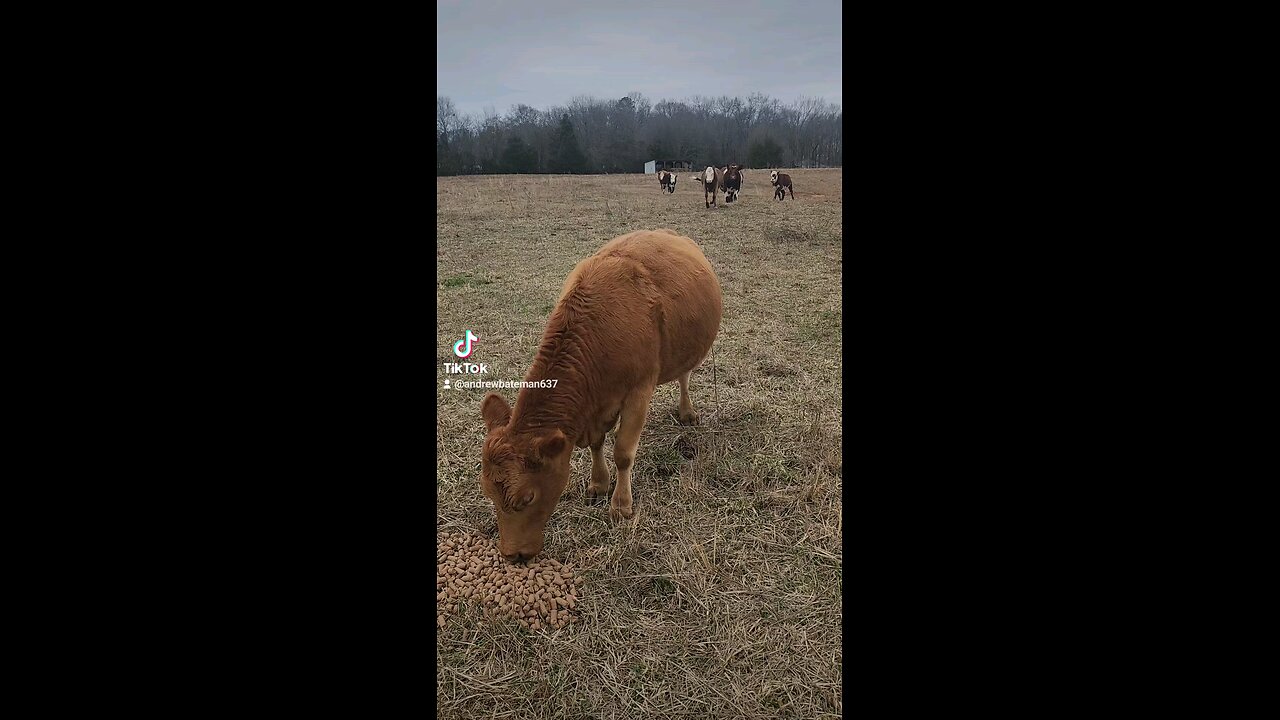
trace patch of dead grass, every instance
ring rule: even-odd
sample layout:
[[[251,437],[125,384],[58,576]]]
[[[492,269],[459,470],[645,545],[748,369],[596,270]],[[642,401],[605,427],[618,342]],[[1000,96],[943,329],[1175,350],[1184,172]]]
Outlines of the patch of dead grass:
[[[522,380],[567,272],[611,238],[636,229],[668,227],[699,241],[721,280],[726,311],[712,361],[694,372],[690,389],[702,423],[693,427],[676,424],[677,385],[658,387],[638,451],[633,486],[637,517],[615,526],[602,507],[583,504],[590,454],[575,451],[572,478],[548,526],[544,554],[577,567],[583,580],[579,622],[561,630],[531,632],[513,623],[463,615],[439,633],[437,643],[437,710],[441,718],[522,717],[820,718],[840,716],[842,540],[841,509],[841,170],[794,170],[797,200],[774,201],[767,171],[746,171],[740,201],[707,211],[700,191],[683,177],[674,195],[660,193],[655,176],[487,176],[437,179],[437,528],[494,534],[493,506],[478,492],[478,470],[483,431],[478,405],[485,391],[444,390],[441,363],[455,361],[449,349],[467,328],[479,335],[472,361],[489,365],[488,379]]]

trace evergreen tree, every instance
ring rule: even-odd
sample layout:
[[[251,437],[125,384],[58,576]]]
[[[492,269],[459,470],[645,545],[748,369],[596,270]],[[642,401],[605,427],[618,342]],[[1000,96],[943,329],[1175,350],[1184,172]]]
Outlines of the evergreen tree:
[[[780,167],[782,163],[782,147],[772,138],[765,139],[752,144],[748,154],[749,165],[754,168]]]
[[[524,174],[534,173],[537,169],[537,158],[536,151],[522,140],[518,135],[511,135],[502,156],[503,171],[507,173]]]
[[[556,173],[580,173],[585,171],[586,159],[578,144],[572,124],[567,113],[562,116],[559,129],[552,141],[551,148],[550,171]]]

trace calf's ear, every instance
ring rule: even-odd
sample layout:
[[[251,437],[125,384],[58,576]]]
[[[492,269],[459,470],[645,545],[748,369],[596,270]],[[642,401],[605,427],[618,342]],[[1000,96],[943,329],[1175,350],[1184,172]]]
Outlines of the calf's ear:
[[[544,462],[554,458],[561,454],[568,444],[568,438],[561,430],[557,429],[550,434],[543,436],[537,439],[534,444],[534,455],[539,462]]]
[[[496,427],[502,427],[507,425],[510,419],[510,409],[504,398],[495,393],[488,393],[482,401],[481,412],[487,431],[491,431]]]

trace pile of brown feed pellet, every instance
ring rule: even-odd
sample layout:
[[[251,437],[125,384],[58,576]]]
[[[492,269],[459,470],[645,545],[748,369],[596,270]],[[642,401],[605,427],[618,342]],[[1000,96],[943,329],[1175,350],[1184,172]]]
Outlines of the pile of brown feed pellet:
[[[577,604],[577,577],[572,567],[548,558],[537,558],[524,565],[514,565],[504,560],[499,553],[495,542],[472,534],[447,532],[438,536],[436,588],[437,592],[437,625],[443,629],[449,617],[469,605],[478,607],[486,618],[508,617],[533,630],[561,628],[577,619],[573,612]]]

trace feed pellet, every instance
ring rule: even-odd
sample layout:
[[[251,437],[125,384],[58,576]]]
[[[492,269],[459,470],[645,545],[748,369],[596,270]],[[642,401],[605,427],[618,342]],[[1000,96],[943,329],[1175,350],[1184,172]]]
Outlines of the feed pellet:
[[[572,567],[548,558],[537,559],[525,565],[514,565],[501,558],[494,541],[466,533],[447,532],[438,536],[436,587],[437,595],[437,626],[443,629],[450,617],[469,605],[479,607],[484,618],[508,617],[533,630],[559,628],[577,620],[578,578]]]

